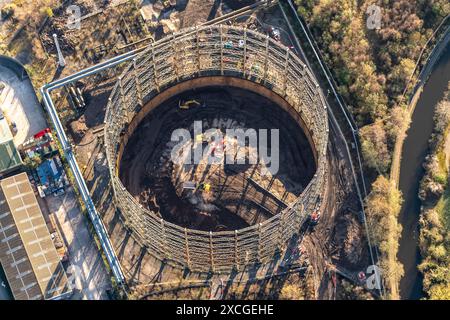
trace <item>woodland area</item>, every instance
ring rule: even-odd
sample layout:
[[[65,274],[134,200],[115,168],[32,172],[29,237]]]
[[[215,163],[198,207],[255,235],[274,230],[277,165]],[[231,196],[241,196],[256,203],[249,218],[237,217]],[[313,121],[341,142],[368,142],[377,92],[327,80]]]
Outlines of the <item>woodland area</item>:
[[[411,77],[422,49],[437,27],[450,12],[450,3],[446,0],[356,0],[295,0],[299,13],[307,23],[338,85],[339,92],[347,103],[358,125],[367,176],[372,179],[371,193],[366,201],[367,218],[380,253],[380,263],[387,274],[386,285],[389,298],[398,299],[398,282],[403,273],[402,265],[397,261],[398,241],[401,234],[401,227],[398,223],[397,218],[402,202],[400,193],[389,181],[389,174],[395,142],[403,133],[402,128],[408,127],[410,119],[407,109],[408,95],[417,76],[417,72]],[[380,8],[380,28],[369,28],[369,19],[373,19],[373,10],[368,10],[373,4]]]
[[[420,224],[421,228],[420,237],[420,249],[423,260],[419,267],[424,276],[424,290],[430,299],[450,299],[450,185],[449,167],[450,161],[450,82],[449,87],[444,99],[438,105],[436,109],[434,118],[435,124],[434,131],[430,143],[430,153],[427,157],[424,165],[426,173],[422,181],[419,195],[422,201],[423,207],[421,214]]]
[[[370,0],[363,1],[341,0],[334,1],[322,0],[296,0],[300,13],[306,20],[339,86],[339,91],[351,109],[360,128],[363,151],[367,165],[381,174],[387,174],[391,162],[390,154],[393,147],[401,124],[408,119],[405,109],[407,99],[403,98],[403,93],[422,48],[432,34],[434,29],[450,11],[450,3],[445,0],[380,0],[376,1]],[[366,25],[368,17],[367,8],[373,4],[378,5],[381,9],[380,29],[368,29]]]

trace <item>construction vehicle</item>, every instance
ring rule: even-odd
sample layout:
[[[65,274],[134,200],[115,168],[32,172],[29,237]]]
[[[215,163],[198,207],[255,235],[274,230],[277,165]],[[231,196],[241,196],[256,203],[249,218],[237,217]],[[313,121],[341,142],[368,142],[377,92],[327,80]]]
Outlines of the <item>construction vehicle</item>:
[[[192,107],[197,106],[201,106],[202,104],[196,100],[192,99],[194,100],[189,100],[185,101],[181,100],[179,102],[179,108],[184,110],[188,110]]]
[[[205,192],[209,192],[211,188],[211,185],[208,183],[202,183],[199,185],[199,189]]]
[[[200,143],[203,143],[206,138],[205,137],[203,134],[197,134],[195,137],[195,142],[196,144]]]
[[[315,210],[310,216],[310,221],[313,226],[318,224],[319,220],[320,220],[321,212],[319,210]]]
[[[168,9],[176,5],[176,0],[163,0],[162,2],[164,9]]]
[[[209,139],[208,139],[207,135],[203,134],[198,134],[195,136],[194,145],[198,145],[200,144],[204,145],[209,143]]]
[[[205,183],[205,182],[199,184],[193,181],[185,181],[187,182],[183,182],[183,190],[194,190],[192,191],[200,190],[205,192],[209,192],[211,190],[211,186],[209,183]]]
[[[316,199],[315,208],[313,212],[310,216],[310,221],[313,226],[318,224],[319,221],[321,216],[320,207],[321,202],[321,198],[319,195]]]

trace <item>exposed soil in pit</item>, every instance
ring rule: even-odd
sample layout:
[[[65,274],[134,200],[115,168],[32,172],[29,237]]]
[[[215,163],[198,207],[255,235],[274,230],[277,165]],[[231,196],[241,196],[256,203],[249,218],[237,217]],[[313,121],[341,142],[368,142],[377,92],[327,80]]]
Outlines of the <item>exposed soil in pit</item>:
[[[305,135],[297,123],[284,111],[271,101],[259,95],[237,88],[208,87],[183,93],[167,101],[148,114],[135,130],[126,147],[120,165],[120,177],[128,191],[139,200],[142,205],[155,212],[166,220],[181,226],[199,230],[212,231],[235,230],[264,221],[283,210],[298,197],[311,179],[316,169],[311,148]],[[266,165],[261,161],[250,162],[254,157],[248,155],[264,150],[258,144],[256,149],[249,144],[249,138],[239,152],[246,152],[245,164],[230,163],[225,160],[230,148],[237,150],[238,141],[236,137],[228,134],[230,129],[254,129],[259,144],[263,135],[261,129],[267,129],[267,153],[270,158],[276,150],[271,141],[274,129],[279,129],[279,170],[271,173],[269,169],[278,167],[271,162]],[[191,150],[191,155],[185,159],[193,159],[196,147],[203,151],[199,161],[172,162],[172,153],[175,147],[179,147],[175,159],[180,160],[187,150]],[[175,129],[186,129],[192,139],[171,141],[172,135]],[[199,103],[191,103],[190,109],[181,109],[179,103],[193,100]],[[202,126],[203,136],[194,131],[195,121]],[[208,156],[215,156],[216,162],[208,161]],[[188,183],[192,188],[186,188]]]

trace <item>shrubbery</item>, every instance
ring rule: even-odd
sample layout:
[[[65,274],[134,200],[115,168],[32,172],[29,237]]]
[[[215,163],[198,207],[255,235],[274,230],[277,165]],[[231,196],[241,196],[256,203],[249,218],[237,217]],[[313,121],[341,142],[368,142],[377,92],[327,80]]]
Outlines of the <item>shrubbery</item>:
[[[398,299],[398,284],[399,280],[403,274],[403,266],[397,261],[398,241],[400,237],[402,228],[398,223],[398,215],[400,211],[402,202],[402,197],[399,191],[389,180],[380,175],[373,184],[372,189],[366,200],[366,217],[371,233],[373,244],[378,247],[380,252],[379,261],[385,280],[385,286],[388,292],[389,298]]]

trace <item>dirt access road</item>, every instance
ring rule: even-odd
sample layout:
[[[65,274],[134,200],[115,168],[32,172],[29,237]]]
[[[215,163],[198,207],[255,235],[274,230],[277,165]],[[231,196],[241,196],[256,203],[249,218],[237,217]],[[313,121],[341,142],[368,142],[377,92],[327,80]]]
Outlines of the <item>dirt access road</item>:
[[[67,189],[65,194],[60,196],[49,196],[45,198],[50,212],[55,214],[56,222],[69,253],[70,264],[75,267],[69,268],[69,272],[73,277],[73,283],[75,287],[75,293],[71,299],[94,300],[98,300],[109,299],[105,291],[111,288],[110,277],[107,272],[104,263],[88,228],[88,224],[85,217],[79,209],[76,196],[72,189]]]

